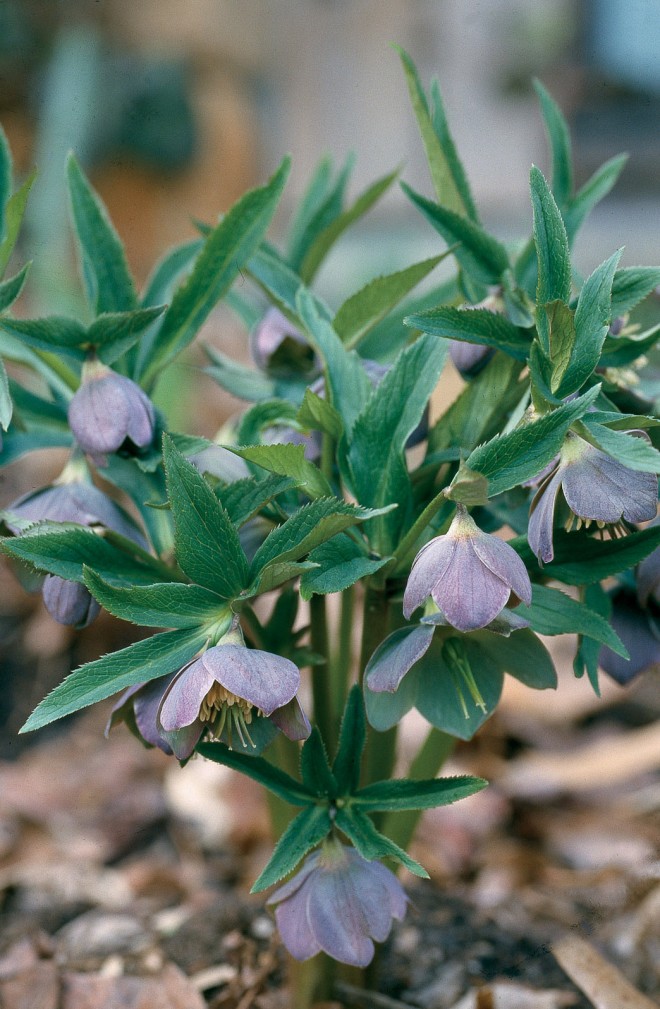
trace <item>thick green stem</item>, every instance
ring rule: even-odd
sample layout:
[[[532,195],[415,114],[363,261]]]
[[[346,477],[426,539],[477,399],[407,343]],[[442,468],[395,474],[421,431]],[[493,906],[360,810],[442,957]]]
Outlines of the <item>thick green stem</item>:
[[[290,990],[290,1004],[293,1009],[310,1009],[318,1002],[328,1002],[332,1001],[338,964],[324,953],[320,953],[309,960],[300,962],[288,956],[288,975]]]
[[[338,717],[334,703],[334,696],[329,658],[329,649],[326,606],[325,596],[314,595],[310,601],[311,633],[311,649],[326,658],[325,664],[313,668],[312,680],[314,711],[314,720],[329,751],[334,747],[336,738]]]
[[[429,779],[435,777],[447,758],[453,751],[456,742],[455,738],[435,728],[431,728],[422,746],[411,763],[407,777],[414,779]],[[422,814],[422,810],[408,810],[404,812],[388,813],[383,824],[383,832],[401,847],[407,850]]]
[[[390,605],[385,588],[376,587],[369,585],[366,591],[363,614],[363,625],[360,664],[360,679],[362,680],[366,666],[374,651],[389,633],[390,617]],[[379,733],[369,732],[368,735],[363,764],[362,783],[366,784],[379,780],[387,779],[391,776],[394,765],[396,747],[397,729],[393,727],[385,732]]]
[[[341,594],[337,649],[332,656],[331,667],[331,685],[333,693],[335,712],[342,712],[346,699],[348,688],[353,670],[353,626],[355,602],[355,593],[354,588],[350,587]]]

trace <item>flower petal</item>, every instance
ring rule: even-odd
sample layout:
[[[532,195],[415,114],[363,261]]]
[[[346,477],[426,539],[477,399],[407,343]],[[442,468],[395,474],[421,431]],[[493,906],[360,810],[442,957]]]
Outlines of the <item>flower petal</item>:
[[[278,727],[289,739],[294,741],[307,739],[311,732],[311,725],[297,698],[295,696],[291,701],[274,711],[270,716],[270,721]]]
[[[290,954],[297,960],[306,960],[320,951],[321,947],[310,928],[307,918],[307,907],[309,896],[308,888],[314,884],[309,880],[290,897],[278,905],[275,911],[276,922],[283,942]]]
[[[456,544],[455,540],[445,535],[434,538],[420,550],[414,560],[403,598],[403,610],[405,617],[409,619],[414,610],[421,606],[431,594],[432,587],[442,576],[451,562]]]
[[[657,511],[657,478],[654,474],[635,471],[589,445],[588,450],[574,462],[567,463],[563,468],[562,487],[568,505],[575,514],[584,519],[599,520],[608,523],[615,523],[623,518],[632,522],[642,521],[654,518]]]
[[[199,658],[193,660],[176,674],[164,693],[158,714],[158,723],[167,733],[192,724],[198,718],[201,704],[214,682],[214,677]]]
[[[301,869],[290,879],[277,889],[266,901],[267,905],[275,904],[286,900],[299,890],[304,882],[316,867],[320,856],[320,849],[317,849],[305,859]]]
[[[344,868],[336,871],[320,871],[306,884],[307,896],[307,919],[315,940],[326,953],[338,961],[360,967],[367,967],[374,955],[374,944],[367,934],[367,923],[360,902]]]
[[[405,675],[425,653],[430,645],[434,632],[433,627],[419,626],[415,628],[401,628],[389,635],[376,650],[370,659],[365,670],[366,683],[369,689],[375,692],[395,692]]]
[[[510,587],[481,562],[474,550],[474,537],[457,539],[454,555],[451,563],[437,583],[433,586],[432,597],[452,625],[462,631],[476,630],[491,622],[501,611],[509,600]]]
[[[536,556],[544,563],[552,562],[554,556],[553,537],[554,514],[557,495],[562,481],[562,471],[558,468],[554,475],[544,481],[540,486],[531,503],[527,534],[529,544]]]
[[[295,695],[300,685],[300,673],[296,665],[286,658],[267,652],[241,646],[220,644],[209,649],[202,655],[200,661],[213,679],[237,696],[248,701],[268,716],[291,700]]]
[[[99,454],[116,451],[125,440],[130,422],[131,409],[122,386],[114,380],[120,376],[110,375],[83,383],[73,397],[69,405],[68,414],[69,424],[77,440],[84,451]]]
[[[527,605],[531,604],[532,589],[529,575],[523,561],[510,545],[496,536],[483,533],[473,539],[474,551],[481,561],[494,574],[507,584],[519,599]]]

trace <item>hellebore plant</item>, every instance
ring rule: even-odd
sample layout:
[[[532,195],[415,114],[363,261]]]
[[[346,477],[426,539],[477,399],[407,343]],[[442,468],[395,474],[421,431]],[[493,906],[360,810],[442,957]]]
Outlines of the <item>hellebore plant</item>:
[[[115,229],[73,155],[66,170],[88,308],[84,319],[55,315],[29,320],[12,311],[29,267],[0,282],[0,355],[23,366],[11,379],[0,365],[1,464],[40,448],[70,449],[72,460],[56,483],[5,506],[3,552],[46,577],[44,598],[54,618],[83,625],[97,606],[155,633],[76,669],[40,703],[23,728],[29,731],[113,696],[108,729],[123,721],[140,740],[183,762],[196,757],[220,762],[260,782],[270,793],[276,845],[253,890],[277,887],[268,899],[292,959],[293,1005],[333,999],[336,962],[364,969],[408,904],[396,867],[427,875],[406,850],[422,810],[468,797],[487,784],[474,776],[437,777],[456,739],[469,740],[496,708],[507,673],[534,690],[557,685],[553,659],[539,636],[577,635],[574,670],[598,691],[599,659],[622,682],[660,658],[652,617],[658,603],[660,528],[656,523],[659,424],[644,388],[646,362],[656,343],[658,326],[640,333],[633,311],[660,283],[660,269],[620,266],[617,251],[583,281],[571,265],[571,246],[586,215],[614,183],[626,159],[614,158],[575,192],[567,125],[542,85],[536,86],[551,148],[552,180],[531,168],[533,234],[512,249],[484,230],[434,82],[430,103],[408,55],[400,54],[425,146],[435,198],[402,188],[442,243],[437,255],[376,278],[331,306],[315,287],[317,271],[340,234],[359,220],[396,180],[396,171],[383,176],[351,202],[345,197],[351,164],[337,172],[328,158],[315,171],[283,244],[265,237],[287,180],[289,161],[193,240],[168,252],[138,294]],[[213,440],[170,430],[150,400],[161,375],[189,345],[222,299],[243,328],[256,367],[242,366],[211,345],[200,383],[217,384],[250,404]],[[12,194],[10,151],[0,142],[0,278],[7,266],[30,182]],[[428,722],[428,733],[403,778],[393,778],[400,719],[414,706]],[[466,379],[457,400],[444,402],[441,377],[450,352]],[[630,601],[645,621],[644,655],[628,659]],[[432,271],[452,255],[456,271],[438,284]],[[136,521],[95,484],[112,485]]]

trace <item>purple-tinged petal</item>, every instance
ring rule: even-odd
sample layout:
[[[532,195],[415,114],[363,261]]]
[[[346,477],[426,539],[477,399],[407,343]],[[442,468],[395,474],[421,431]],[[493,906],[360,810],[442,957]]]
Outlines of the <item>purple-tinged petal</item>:
[[[642,561],[637,570],[636,580],[638,597],[642,606],[646,605],[651,597],[653,598],[656,603],[660,603],[660,548],[656,548],[653,552]],[[653,525],[658,524],[654,522]]]
[[[367,967],[374,955],[374,945],[367,933],[367,924],[363,910],[346,873],[340,869],[320,872],[305,886],[308,892],[307,907],[307,918],[315,940],[326,953],[341,962],[360,967]]]
[[[390,915],[398,920],[402,920],[406,915],[409,899],[403,887],[395,874],[379,861],[369,862],[369,872],[372,877],[376,877],[380,882],[381,886],[387,893]]]
[[[511,588],[484,566],[474,551],[472,538],[466,539],[457,539],[452,562],[432,589],[432,598],[453,626],[462,631],[476,630],[491,622],[501,611],[508,601]]]
[[[627,660],[605,647],[600,650],[599,663],[608,676],[624,686],[649,667],[660,665],[660,642],[649,614],[638,605],[635,596],[622,590],[614,596],[611,619],[612,626],[629,652],[630,658]]]
[[[434,632],[433,627],[420,626],[413,628],[402,628],[395,631],[385,639],[370,658],[365,670],[365,678],[368,689],[376,692],[395,692],[405,675],[425,653],[431,644]]]
[[[161,735],[165,744],[178,760],[187,760],[192,754],[207,725],[198,718],[189,725],[170,731],[161,729]],[[158,744],[162,750],[163,745]]]
[[[511,589],[518,598],[527,605],[531,604],[532,589],[529,575],[524,563],[517,553],[509,544],[495,536],[483,534],[473,539],[474,552],[484,565],[494,574],[508,584]]]
[[[93,598],[85,586],[69,580],[53,575],[47,575],[43,583],[42,592],[45,607],[53,619],[62,625],[73,626],[80,629],[91,624],[100,611],[100,606]]]
[[[292,877],[275,891],[271,895],[266,902],[269,905],[276,904],[281,901],[285,901],[298,891],[304,882],[316,868],[319,860],[320,852],[319,848],[310,855],[305,860],[300,870]]]
[[[558,469],[553,475],[541,484],[531,504],[527,535],[529,544],[536,556],[544,563],[550,563],[554,558],[553,536],[554,514],[557,495],[561,486],[562,472]]]
[[[246,700],[268,716],[291,700],[298,691],[300,684],[300,672],[293,662],[283,657],[270,653],[241,646],[220,644],[209,649],[202,655],[199,661],[212,678],[238,697]]]
[[[354,901],[363,916],[367,935],[379,942],[383,942],[390,933],[392,922],[392,916],[389,904],[389,894],[385,891],[381,880],[371,872],[371,863],[355,863],[354,859],[350,859],[346,874],[347,885],[354,895]]]
[[[302,888],[292,897],[277,906],[275,913],[275,919],[283,942],[290,954],[299,961],[304,961],[321,951],[321,947],[313,934],[307,919],[307,905],[310,894],[303,884]]]
[[[165,677],[160,677],[142,685],[133,700],[133,708],[136,725],[143,739],[152,746],[157,747],[168,753],[172,752],[160,733],[157,721],[158,710],[164,693],[176,674],[175,673]]]
[[[455,548],[455,540],[447,536],[441,536],[433,539],[422,548],[415,557],[403,597],[403,613],[408,620],[412,613],[425,602],[431,593],[432,587],[443,575],[452,561]]]
[[[270,714],[270,721],[280,729],[290,740],[295,741],[307,739],[311,732],[311,725],[297,698],[296,696],[290,701]]]
[[[130,420],[129,405],[121,387],[107,377],[83,383],[73,397],[69,405],[68,414],[69,425],[76,439],[84,451],[96,454],[103,454],[116,451],[125,440]]]
[[[164,693],[158,714],[158,721],[165,732],[170,732],[193,724],[198,718],[202,702],[215,682],[215,678],[202,662],[201,657],[192,661],[178,672]]]
[[[449,355],[455,367],[462,376],[472,377],[482,370],[494,354],[494,349],[489,346],[451,339],[449,346]]]

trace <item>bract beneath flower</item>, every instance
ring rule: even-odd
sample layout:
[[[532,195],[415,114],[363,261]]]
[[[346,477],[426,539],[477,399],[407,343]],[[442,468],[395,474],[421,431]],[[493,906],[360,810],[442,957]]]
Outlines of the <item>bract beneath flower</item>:
[[[513,548],[497,537],[481,531],[463,506],[459,505],[447,534],[437,537],[424,546],[415,558],[404,595],[403,608],[406,619],[431,596],[436,605],[452,626],[463,631],[480,629],[492,622],[510,601],[531,603],[531,584],[525,565]]]
[[[577,517],[577,527],[595,522],[602,528],[606,525],[613,526],[615,531],[621,531],[621,521],[633,523],[651,520],[655,517],[657,509],[657,477],[653,474],[630,469],[573,433],[569,433],[563,445],[557,465],[541,484],[531,504],[528,531],[528,541],[533,551],[543,563],[550,563],[554,557],[553,532],[555,509],[560,492],[571,512],[568,525],[569,530]],[[646,437],[642,431],[639,436]]]
[[[394,919],[401,920],[405,916],[408,900],[403,888],[394,874],[379,862],[366,860],[354,849],[331,839],[306,859],[300,871],[269,898],[268,903],[276,905],[275,916],[284,944],[295,959],[305,960],[322,951],[340,962],[360,967],[368,966],[374,955],[374,940],[382,943],[388,936]]]

